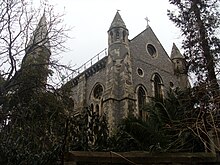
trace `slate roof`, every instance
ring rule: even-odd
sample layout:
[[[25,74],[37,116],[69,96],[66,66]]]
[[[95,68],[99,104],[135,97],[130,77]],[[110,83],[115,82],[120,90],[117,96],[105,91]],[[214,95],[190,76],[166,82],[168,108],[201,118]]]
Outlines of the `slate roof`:
[[[110,30],[113,28],[117,27],[121,27],[126,29],[126,26],[118,11],[117,11],[115,16],[113,20],[109,29]]]
[[[173,45],[171,53],[171,59],[183,59],[184,58],[182,54],[180,52],[175,43],[173,43]]]

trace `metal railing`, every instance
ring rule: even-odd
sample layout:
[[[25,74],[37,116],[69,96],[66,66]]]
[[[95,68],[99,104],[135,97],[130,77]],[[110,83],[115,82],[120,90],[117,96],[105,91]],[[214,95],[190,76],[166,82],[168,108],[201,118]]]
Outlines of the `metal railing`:
[[[85,63],[78,68],[76,69],[75,70],[72,74],[72,78],[74,78],[83,72],[94,64],[102,59],[107,56],[107,48],[106,48],[100,52]]]

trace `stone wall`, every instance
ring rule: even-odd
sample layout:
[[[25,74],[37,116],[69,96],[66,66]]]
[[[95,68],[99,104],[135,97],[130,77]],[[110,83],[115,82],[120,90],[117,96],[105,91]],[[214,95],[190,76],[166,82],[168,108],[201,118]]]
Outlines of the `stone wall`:
[[[218,154],[206,153],[159,153],[137,152],[123,152],[119,153],[113,152],[88,152],[78,151],[74,151],[66,154],[65,155],[65,165],[218,165],[220,164],[219,153]]]
[[[152,87],[153,89],[152,81],[152,77],[155,73],[159,74],[162,79],[165,94],[166,94],[166,90],[168,90],[170,86],[170,82],[172,82],[173,83],[175,87],[179,86],[176,76],[174,76],[173,62],[171,60],[161,44],[150,27],[149,27],[133,39],[130,42],[131,58],[132,68],[133,72],[132,75],[134,86],[135,87],[136,87],[140,84],[141,84],[146,88],[148,96],[153,96],[153,94]],[[150,55],[150,54],[147,49],[147,48],[148,43],[149,44],[155,48],[155,56]],[[138,68],[142,69],[144,73],[142,74],[144,75],[138,75],[137,70]]]

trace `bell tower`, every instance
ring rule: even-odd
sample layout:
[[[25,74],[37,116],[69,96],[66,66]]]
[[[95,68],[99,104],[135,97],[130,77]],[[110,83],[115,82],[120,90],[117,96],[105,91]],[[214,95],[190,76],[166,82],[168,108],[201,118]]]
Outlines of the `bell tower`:
[[[118,43],[119,44],[123,44],[128,45],[128,37],[129,33],[127,28],[118,11],[117,12],[110,27],[108,31],[108,44],[110,48],[113,45]]]
[[[129,34],[128,30],[118,11],[117,11],[115,16],[108,31],[108,56],[106,74],[106,89],[104,95],[103,106],[105,114],[106,113],[109,125],[110,131],[114,130],[121,120],[126,117],[133,112],[135,107],[134,92],[132,78],[132,74],[131,61],[128,36]]]

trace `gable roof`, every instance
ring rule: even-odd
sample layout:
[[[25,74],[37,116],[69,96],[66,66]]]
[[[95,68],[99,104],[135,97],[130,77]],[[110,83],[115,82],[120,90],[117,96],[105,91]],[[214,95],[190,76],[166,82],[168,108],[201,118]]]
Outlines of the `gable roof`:
[[[129,45],[130,47],[131,57],[133,58],[134,62],[139,61],[139,62],[143,62],[145,64],[154,67],[152,68],[157,68],[158,70],[162,70],[168,73],[173,73],[173,69],[172,62],[166,51],[153,31],[149,25],[148,27],[130,41]],[[151,55],[148,48],[148,45],[153,47],[155,50],[155,56]],[[138,62],[137,63],[136,65],[139,65]]]
[[[150,26],[149,25],[145,28],[147,29],[145,29],[132,39],[129,41],[131,42],[135,40],[141,36],[141,35],[149,33],[147,34],[149,34],[153,37],[150,37],[156,39],[156,40],[162,48],[163,50],[166,54],[168,58],[170,58],[167,53],[163,46],[162,45],[154,32]]]

